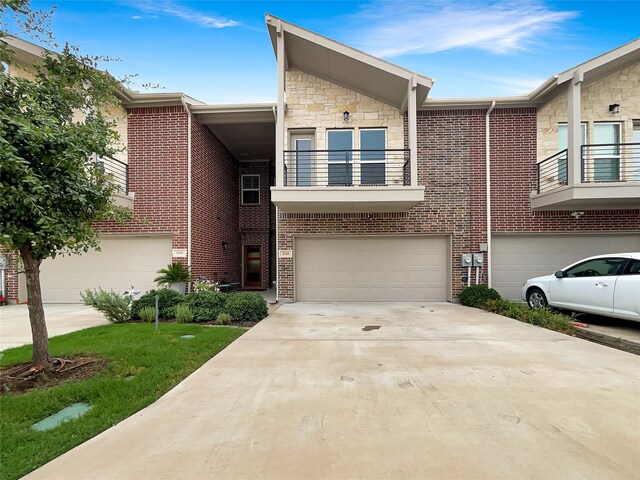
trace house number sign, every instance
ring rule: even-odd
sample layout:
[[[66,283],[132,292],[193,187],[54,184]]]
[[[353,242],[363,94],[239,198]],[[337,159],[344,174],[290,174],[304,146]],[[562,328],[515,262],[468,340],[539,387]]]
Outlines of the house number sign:
[[[291,250],[279,250],[279,258],[293,258],[293,251]]]
[[[172,256],[175,258],[186,258],[187,256],[187,250],[185,249],[172,249]]]

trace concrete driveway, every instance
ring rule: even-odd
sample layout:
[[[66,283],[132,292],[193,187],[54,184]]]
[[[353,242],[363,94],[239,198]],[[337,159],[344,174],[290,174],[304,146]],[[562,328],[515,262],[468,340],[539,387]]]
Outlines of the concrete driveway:
[[[104,325],[109,323],[102,314],[90,307],[78,304],[51,305],[44,305],[48,332],[50,337],[60,335],[95,326]],[[27,305],[9,305],[0,307],[0,351],[10,348],[32,343],[32,339]]]
[[[640,357],[458,305],[433,303],[427,304],[287,304],[218,355],[156,403],[26,477],[30,479],[292,479],[404,478],[429,479],[636,479],[640,470]]]

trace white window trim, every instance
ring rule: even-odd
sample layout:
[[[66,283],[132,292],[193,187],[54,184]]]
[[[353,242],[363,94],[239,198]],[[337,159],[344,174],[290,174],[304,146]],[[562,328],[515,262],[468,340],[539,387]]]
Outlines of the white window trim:
[[[242,174],[241,177],[241,205],[260,205],[260,174]],[[258,202],[254,203],[244,203],[244,191],[258,191]],[[258,177],[258,187],[256,188],[244,189],[244,177]]]

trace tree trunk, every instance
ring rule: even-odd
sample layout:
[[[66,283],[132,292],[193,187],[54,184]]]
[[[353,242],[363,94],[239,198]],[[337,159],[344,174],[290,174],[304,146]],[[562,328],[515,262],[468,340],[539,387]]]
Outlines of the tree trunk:
[[[25,243],[20,250],[20,254],[25,268],[26,282],[28,297],[28,306],[32,335],[33,346],[32,349],[32,363],[35,365],[40,365],[47,369],[52,367],[49,351],[48,333],[46,324],[41,292],[40,277],[40,268],[41,260],[34,258],[30,244]]]

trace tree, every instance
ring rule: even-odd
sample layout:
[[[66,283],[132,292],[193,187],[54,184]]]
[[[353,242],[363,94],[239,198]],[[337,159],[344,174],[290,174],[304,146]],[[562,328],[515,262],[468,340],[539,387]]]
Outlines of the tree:
[[[103,58],[81,55],[77,49],[67,44],[60,53],[44,52],[42,60],[34,66],[35,78],[19,78],[0,71],[0,205],[0,246],[16,253],[23,261],[29,300],[28,305],[33,341],[33,363],[49,369],[51,362],[39,274],[42,261],[62,253],[82,253],[98,246],[98,235],[92,223],[102,220],[123,220],[130,216],[128,211],[114,204],[113,196],[117,188],[91,158],[111,156],[117,152],[118,136],[114,128],[116,124],[102,113],[119,102],[116,95],[121,86],[113,77],[97,69],[97,63]],[[6,12],[7,7],[37,26],[44,23],[28,19],[33,15],[26,0],[1,0],[0,14]],[[6,44],[0,50],[0,59],[10,62],[11,46]],[[4,21],[0,44],[7,34]]]

